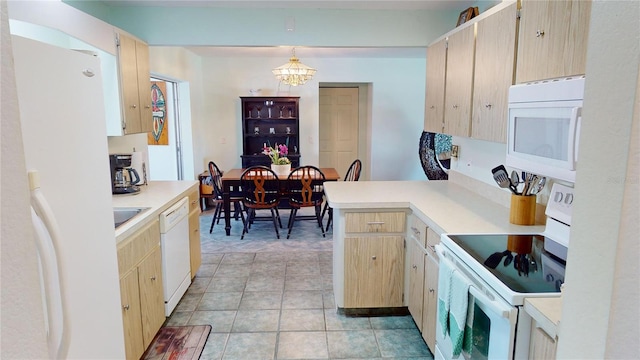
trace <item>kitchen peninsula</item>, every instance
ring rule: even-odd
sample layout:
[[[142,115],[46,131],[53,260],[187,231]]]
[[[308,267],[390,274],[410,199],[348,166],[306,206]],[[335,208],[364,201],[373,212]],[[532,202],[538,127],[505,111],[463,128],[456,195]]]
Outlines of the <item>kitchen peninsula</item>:
[[[369,310],[384,313],[395,308],[407,307],[433,353],[435,341],[435,319],[437,292],[438,257],[433,249],[442,234],[531,234],[544,232],[544,223],[538,220],[534,226],[513,225],[509,221],[508,194],[487,184],[473,183],[462,174],[456,174],[447,181],[371,181],[326,183],[325,190],[329,205],[334,208],[333,251],[333,278],[335,301],[339,311],[355,314]],[[549,299],[536,299],[536,305],[543,304],[539,312],[532,311],[534,320],[546,324],[554,316],[544,312],[558,310],[561,302],[553,297]],[[555,337],[556,332],[553,328],[551,332]]]

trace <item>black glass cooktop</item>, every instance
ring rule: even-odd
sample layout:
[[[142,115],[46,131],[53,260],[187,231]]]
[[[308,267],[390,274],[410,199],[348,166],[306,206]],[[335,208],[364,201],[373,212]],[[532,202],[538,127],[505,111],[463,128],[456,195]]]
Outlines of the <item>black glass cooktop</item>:
[[[450,239],[463,249],[486,269],[495,275],[498,279],[512,290],[521,293],[552,293],[560,291],[560,286],[564,280],[565,265],[544,250],[544,235],[477,235],[447,235]]]

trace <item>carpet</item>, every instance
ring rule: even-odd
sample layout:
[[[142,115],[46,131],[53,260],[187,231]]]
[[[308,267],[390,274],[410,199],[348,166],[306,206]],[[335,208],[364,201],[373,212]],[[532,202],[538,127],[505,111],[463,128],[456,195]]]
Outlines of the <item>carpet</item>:
[[[166,360],[199,359],[205,346],[207,339],[212,328],[210,325],[201,325],[199,326],[178,326],[164,327],[160,329],[149,347],[142,357],[145,360]]]

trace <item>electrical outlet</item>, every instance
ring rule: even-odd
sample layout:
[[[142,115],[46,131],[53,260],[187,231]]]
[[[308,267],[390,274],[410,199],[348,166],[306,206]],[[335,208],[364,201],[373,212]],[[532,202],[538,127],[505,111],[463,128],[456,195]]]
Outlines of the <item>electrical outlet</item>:
[[[451,157],[454,158],[458,158],[459,148],[459,146],[457,145],[452,145],[451,152]]]

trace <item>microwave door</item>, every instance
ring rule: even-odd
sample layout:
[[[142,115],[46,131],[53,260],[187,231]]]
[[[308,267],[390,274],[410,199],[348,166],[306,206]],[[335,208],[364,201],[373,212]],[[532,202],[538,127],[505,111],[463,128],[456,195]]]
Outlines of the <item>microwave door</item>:
[[[511,106],[509,112],[509,132],[507,158],[509,166],[557,178],[565,178],[555,173],[559,171],[563,172],[575,170],[577,156],[575,152],[579,130],[581,108],[577,106],[558,106],[558,104],[544,104],[525,104],[528,106]]]

